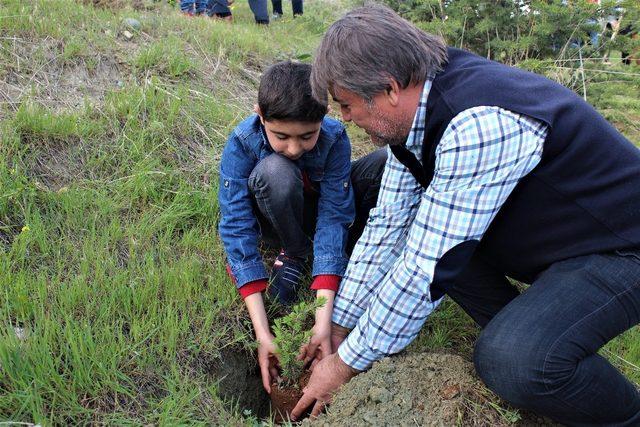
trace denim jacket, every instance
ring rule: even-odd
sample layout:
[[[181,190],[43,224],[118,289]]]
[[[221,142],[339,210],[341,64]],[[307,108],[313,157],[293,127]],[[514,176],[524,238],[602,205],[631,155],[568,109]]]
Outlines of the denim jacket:
[[[258,250],[259,224],[253,210],[252,196],[248,184],[248,178],[258,162],[274,152],[267,140],[258,115],[252,115],[238,125],[230,135],[223,152],[220,167],[219,200],[221,215],[219,230],[225,249],[230,267],[238,288],[249,282],[268,277]],[[295,161],[299,168],[307,173],[311,181],[319,184],[320,191],[317,222],[314,239],[313,276],[327,274],[343,276],[348,260],[345,250],[349,228],[355,217],[354,199],[350,179],[350,166],[351,147],[346,131],[341,123],[326,116],[322,122],[318,141],[314,148]]]

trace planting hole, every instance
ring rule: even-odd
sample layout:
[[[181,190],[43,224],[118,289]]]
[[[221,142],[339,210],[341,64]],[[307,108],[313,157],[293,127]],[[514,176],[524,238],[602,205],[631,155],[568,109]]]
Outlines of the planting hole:
[[[238,406],[244,415],[253,415],[260,419],[269,417],[270,411],[269,396],[263,388],[259,369],[256,362],[250,355],[243,351],[233,350],[223,351],[219,360],[214,369],[214,376],[219,379],[219,386],[218,390],[221,398]]]

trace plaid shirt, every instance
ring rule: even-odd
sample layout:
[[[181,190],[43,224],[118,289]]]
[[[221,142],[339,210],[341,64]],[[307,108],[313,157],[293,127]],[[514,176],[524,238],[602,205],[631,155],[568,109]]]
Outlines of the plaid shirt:
[[[500,108],[480,106],[463,111],[453,119],[444,133],[436,150],[435,172],[429,187],[424,190],[404,165],[399,162],[389,150],[377,206],[371,210],[369,221],[353,252],[334,304],[333,322],[353,330],[338,350],[341,359],[356,370],[365,370],[375,361],[404,349],[417,335],[428,316],[440,303],[431,299],[430,288],[436,264],[445,253],[455,246],[467,240],[480,240],[498,211],[521,178],[528,174],[540,161],[547,129],[545,124]],[[420,160],[426,119],[426,104],[432,82],[429,78],[425,84],[406,146]]]

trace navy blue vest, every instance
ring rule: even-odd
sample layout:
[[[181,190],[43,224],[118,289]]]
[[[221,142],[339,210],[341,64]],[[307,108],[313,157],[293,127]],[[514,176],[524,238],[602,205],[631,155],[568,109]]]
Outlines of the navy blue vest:
[[[426,188],[433,175],[436,147],[453,117],[467,109],[479,106],[496,106],[543,121],[549,126],[541,161],[533,171],[519,182],[480,242],[465,242],[445,254],[436,267],[433,281],[445,289],[466,265],[474,251],[480,251],[484,260],[509,277],[528,283],[554,262],[582,255],[640,247],[640,150],[634,146],[588,104],[570,90],[544,77],[482,58],[461,50],[449,48],[449,60],[444,70],[435,77],[427,102],[427,118],[421,170],[410,168],[418,180]]]

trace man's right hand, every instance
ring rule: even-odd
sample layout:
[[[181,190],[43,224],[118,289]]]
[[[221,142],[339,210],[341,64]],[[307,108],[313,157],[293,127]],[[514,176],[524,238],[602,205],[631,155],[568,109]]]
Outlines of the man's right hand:
[[[334,353],[336,352],[341,343],[344,341],[350,332],[350,329],[341,326],[335,323],[331,323],[331,345]]]
[[[275,337],[270,333],[258,338],[258,361],[260,368],[263,386],[269,394],[271,391],[271,385],[279,376],[278,371],[279,363],[276,352],[276,347],[273,341]]]

